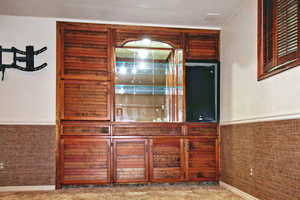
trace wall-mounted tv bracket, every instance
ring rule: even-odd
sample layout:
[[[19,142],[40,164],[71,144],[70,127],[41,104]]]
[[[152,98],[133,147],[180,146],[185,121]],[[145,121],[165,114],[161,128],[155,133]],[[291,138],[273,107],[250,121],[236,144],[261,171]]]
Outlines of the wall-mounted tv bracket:
[[[37,67],[34,67],[34,56],[39,54],[47,50],[47,47],[44,47],[39,50],[35,51],[33,46],[26,46],[26,51],[22,51],[14,47],[13,47],[9,49],[2,48],[0,45],[0,71],[2,71],[2,81],[4,80],[5,70],[9,68],[13,68],[24,71],[31,72],[40,70],[46,67],[47,65],[47,63],[45,63]],[[2,55],[3,51],[5,53],[13,53],[13,60],[12,64],[3,64],[2,61]],[[25,62],[26,64],[26,66],[24,67],[17,65],[17,62]],[[17,56],[17,54],[24,55],[26,56]]]

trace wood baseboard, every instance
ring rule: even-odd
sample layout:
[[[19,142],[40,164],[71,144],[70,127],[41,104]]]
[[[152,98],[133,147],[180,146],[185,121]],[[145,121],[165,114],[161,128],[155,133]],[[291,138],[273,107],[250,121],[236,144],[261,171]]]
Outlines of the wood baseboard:
[[[55,185],[43,185],[41,186],[1,186],[0,188],[0,192],[11,192],[28,191],[48,191],[55,190]]]
[[[221,187],[222,187],[234,193],[235,194],[239,195],[241,197],[246,200],[259,200],[259,199],[249,194],[242,191],[235,187],[225,183],[221,181],[219,183]]]

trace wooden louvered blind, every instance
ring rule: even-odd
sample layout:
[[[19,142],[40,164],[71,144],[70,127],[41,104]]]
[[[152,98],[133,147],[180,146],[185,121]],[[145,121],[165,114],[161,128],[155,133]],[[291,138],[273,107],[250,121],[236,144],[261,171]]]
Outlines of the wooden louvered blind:
[[[299,32],[300,24],[300,0],[259,0],[259,26],[258,49],[259,61],[258,78],[262,79],[270,76],[290,68],[300,65],[300,30]]]

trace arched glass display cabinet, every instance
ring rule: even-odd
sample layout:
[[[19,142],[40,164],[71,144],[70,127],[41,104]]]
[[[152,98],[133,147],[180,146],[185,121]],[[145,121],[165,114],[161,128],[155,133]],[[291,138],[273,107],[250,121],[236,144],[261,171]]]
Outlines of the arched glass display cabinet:
[[[151,41],[149,38],[137,41],[129,41],[122,46],[115,49],[116,58],[115,63],[115,121],[132,122],[179,122],[183,121],[183,81],[182,50],[173,48],[170,44],[158,41]]]

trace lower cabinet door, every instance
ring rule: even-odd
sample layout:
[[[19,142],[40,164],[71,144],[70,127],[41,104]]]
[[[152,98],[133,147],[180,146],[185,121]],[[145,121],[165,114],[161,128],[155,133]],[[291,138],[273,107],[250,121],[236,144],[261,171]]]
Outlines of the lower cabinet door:
[[[114,182],[120,183],[133,182],[131,183],[140,182],[148,182],[148,151],[147,153],[148,145],[148,139],[113,139],[114,151],[114,158],[113,162],[114,174]]]
[[[150,149],[150,180],[153,182],[171,182],[184,181],[184,143],[183,139],[152,139],[150,142],[151,151]]]
[[[110,183],[110,139],[88,138],[89,139],[81,138],[68,138],[64,137],[66,138],[61,139],[61,144],[60,148],[61,154],[61,169],[60,173],[61,177],[61,184],[91,184]]]
[[[187,175],[187,179],[190,181],[212,181],[217,180],[217,171],[216,150],[217,146],[216,141],[216,139],[188,139],[186,140],[187,148],[186,154],[187,160],[187,170],[186,168]]]

